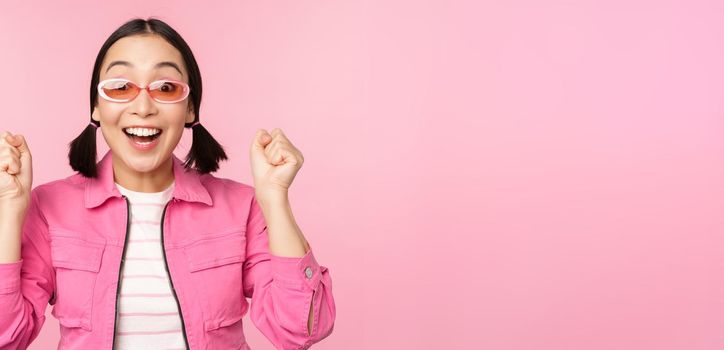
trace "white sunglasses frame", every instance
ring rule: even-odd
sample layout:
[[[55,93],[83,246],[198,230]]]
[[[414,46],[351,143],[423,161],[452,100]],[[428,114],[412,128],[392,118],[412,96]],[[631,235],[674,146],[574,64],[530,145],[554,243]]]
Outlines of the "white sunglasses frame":
[[[112,78],[110,79],[106,79],[102,81],[97,85],[97,89],[100,96],[106,100],[113,102],[122,103],[131,102],[140,95],[140,92],[135,96],[131,99],[127,100],[121,100],[112,98],[105,94],[105,93],[101,87],[108,82],[117,81],[129,82],[137,86],[141,89],[144,89],[148,91],[150,96],[150,91],[149,87],[160,82],[170,82],[177,83],[183,86],[183,93],[182,98],[172,101],[164,101],[156,99],[151,96],[154,101],[161,103],[168,104],[177,103],[182,101],[188,97],[190,93],[190,89],[189,85],[182,81],[171,79],[162,79],[154,81],[150,83],[146,86],[142,87],[137,83],[131,80],[123,78]]]

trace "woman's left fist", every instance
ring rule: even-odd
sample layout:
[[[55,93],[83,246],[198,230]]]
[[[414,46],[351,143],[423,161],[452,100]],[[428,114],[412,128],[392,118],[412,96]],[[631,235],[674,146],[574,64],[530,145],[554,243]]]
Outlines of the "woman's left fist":
[[[250,151],[251,166],[254,183],[255,192],[259,200],[270,199],[266,196],[286,195],[289,188],[292,182],[304,161],[303,155],[289,140],[279,128],[275,128],[269,133],[264,129],[257,130],[252,143]]]

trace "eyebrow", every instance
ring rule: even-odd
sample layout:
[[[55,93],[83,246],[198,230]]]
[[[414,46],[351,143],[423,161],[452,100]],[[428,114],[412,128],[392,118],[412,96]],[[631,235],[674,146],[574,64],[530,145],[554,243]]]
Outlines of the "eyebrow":
[[[176,63],[168,61],[158,62],[154,67],[154,69],[157,69],[163,67],[170,67],[175,68],[183,77],[183,74],[180,69],[178,65]],[[109,64],[109,65],[106,70],[106,74],[110,68],[116,65],[122,65],[130,67],[134,67],[132,66],[134,65],[127,61],[114,61]]]

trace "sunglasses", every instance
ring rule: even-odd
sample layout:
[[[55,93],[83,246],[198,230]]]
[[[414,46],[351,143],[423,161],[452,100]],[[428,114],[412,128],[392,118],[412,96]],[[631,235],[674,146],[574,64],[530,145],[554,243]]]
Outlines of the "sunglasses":
[[[150,96],[156,101],[162,103],[174,103],[182,101],[189,95],[190,87],[184,82],[169,79],[165,79],[152,82],[142,89],[139,85],[129,80],[121,78],[114,78],[101,81],[97,86],[99,95],[105,99],[112,102],[128,102],[133,100],[140,94],[141,90],[147,90]]]

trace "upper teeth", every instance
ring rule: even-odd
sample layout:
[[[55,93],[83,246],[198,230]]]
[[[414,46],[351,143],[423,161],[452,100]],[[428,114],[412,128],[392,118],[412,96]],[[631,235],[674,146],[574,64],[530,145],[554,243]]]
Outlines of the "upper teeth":
[[[132,134],[138,136],[151,136],[156,134],[160,132],[160,130],[159,129],[139,128],[128,128],[126,129],[125,129],[127,133]]]

